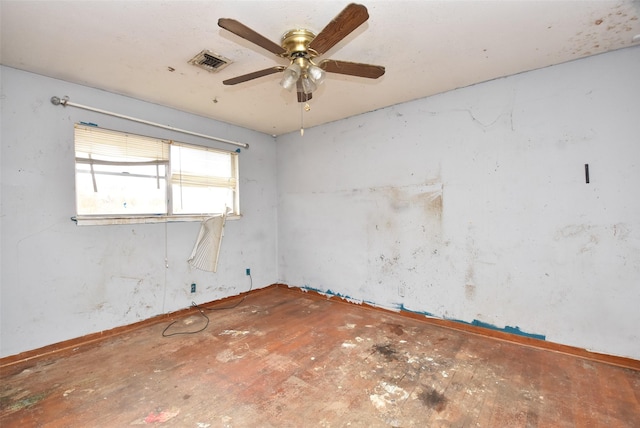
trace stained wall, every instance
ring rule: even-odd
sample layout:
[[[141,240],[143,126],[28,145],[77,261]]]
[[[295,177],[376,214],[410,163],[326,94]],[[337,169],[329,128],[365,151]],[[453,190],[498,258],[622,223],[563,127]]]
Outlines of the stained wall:
[[[251,267],[254,288],[280,282],[336,294],[358,301],[496,328],[610,354],[639,358],[640,244],[640,204],[637,187],[640,182],[639,105],[640,48],[632,48],[493,81],[396,106],[307,130],[302,139],[297,132],[277,138],[98,90],[2,67],[1,163],[2,167],[0,356],[5,356],[121,325],[246,291],[251,283],[244,270]],[[74,214],[73,165],[73,123],[83,121],[121,130],[206,145],[218,144],[76,109],[53,106],[48,99],[67,94],[76,102],[251,144],[240,156],[242,220],[228,221],[217,275],[191,269],[186,261],[198,233],[198,223],[115,226],[77,226],[69,218]],[[585,182],[584,164],[590,164],[590,183]],[[199,284],[196,296],[189,292],[191,282]]]
[[[304,138],[295,132],[278,138],[278,192],[279,196],[278,271],[281,282],[343,296],[352,300],[500,329],[610,354],[640,358],[640,201],[640,82],[640,48],[636,47],[496,80],[372,112],[305,131]],[[585,164],[589,164],[590,182],[586,183]]]
[[[276,219],[275,140],[270,136],[175,110],[94,89],[8,68],[2,66],[2,130],[1,298],[0,355],[5,356],[131,323],[188,307],[193,303],[202,303],[238,294],[252,287],[263,287],[276,282]],[[106,128],[231,150],[236,147],[70,107],[54,106],[49,100],[54,95],[60,97],[67,95],[73,102],[213,136],[251,144],[248,150],[242,149],[239,158],[241,219],[227,221],[216,274],[191,268],[188,261],[200,227],[199,222],[103,226],[78,226],[70,219],[75,213],[73,128],[75,122],[90,122]],[[196,293],[190,293],[190,283],[196,283]],[[251,278],[246,275],[245,268],[251,268]]]

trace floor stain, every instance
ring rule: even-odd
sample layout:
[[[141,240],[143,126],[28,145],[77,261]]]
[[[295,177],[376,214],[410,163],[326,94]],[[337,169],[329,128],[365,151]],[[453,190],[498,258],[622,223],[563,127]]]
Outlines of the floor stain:
[[[398,324],[391,324],[387,323],[386,325],[389,327],[391,332],[399,336],[403,335],[404,333],[403,326]]]
[[[446,406],[448,401],[444,395],[438,392],[432,388],[427,388],[420,393],[419,397],[423,404],[427,407],[432,408],[438,412],[443,411]]]
[[[133,330],[69,354],[58,354],[52,366],[30,360],[0,370],[0,427],[45,426],[100,426],[185,427],[189,428],[248,427],[452,427],[634,426],[640,428],[640,407],[632,391],[640,390],[640,372],[589,360],[580,359],[448,329],[418,319],[372,310],[281,287],[253,294],[249,306],[242,305],[220,317],[211,317],[210,329],[196,336],[161,337],[159,324]],[[314,303],[320,308],[310,315],[304,310]],[[402,326],[403,335],[394,334],[392,325]]]
[[[389,344],[383,345],[377,344],[373,346],[374,353],[375,352],[384,356],[387,361],[390,361],[397,360],[397,351]]]
[[[8,397],[3,397],[0,408],[1,413],[12,413],[32,406],[37,404],[48,396],[47,392],[41,392],[41,393],[30,395],[24,398],[15,401]]]
[[[162,411],[158,411],[158,410],[150,412],[143,420],[145,424],[158,423],[163,423],[177,416],[180,412],[180,410],[176,408],[170,408],[172,409]]]

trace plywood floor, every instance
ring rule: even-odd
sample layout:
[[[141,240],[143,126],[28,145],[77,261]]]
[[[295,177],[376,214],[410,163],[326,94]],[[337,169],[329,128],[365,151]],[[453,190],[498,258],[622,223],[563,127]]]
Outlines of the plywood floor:
[[[211,321],[207,329],[197,334],[161,337],[168,321],[141,328],[64,355],[6,366],[0,376],[0,427],[120,427],[142,425],[185,427],[315,427],[640,427],[640,372],[453,330],[398,315],[282,288],[272,288],[249,295],[236,309],[206,312]],[[195,330],[205,325],[199,314],[183,316],[168,332]]]

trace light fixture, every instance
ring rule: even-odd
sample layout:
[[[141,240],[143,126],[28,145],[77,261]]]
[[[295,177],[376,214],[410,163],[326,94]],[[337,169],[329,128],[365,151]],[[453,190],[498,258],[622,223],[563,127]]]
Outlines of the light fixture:
[[[308,75],[313,81],[316,85],[319,85],[323,83],[325,76],[325,71],[311,62],[310,60],[309,62],[309,66],[307,70]]]
[[[317,86],[315,82],[307,75],[306,75],[301,78],[301,83],[302,89],[305,94],[309,94],[316,90]]]
[[[284,70],[282,79],[281,80],[280,85],[284,88],[290,91],[296,84],[302,72],[301,66],[294,61],[291,65]]]
[[[298,94],[298,102],[302,103],[300,111],[300,135],[304,136],[304,113],[309,111],[310,107],[307,101],[311,99],[313,92],[323,83],[326,74],[324,69],[313,63],[312,59],[318,56],[318,52],[309,48],[309,44],[316,36],[312,32],[302,29],[296,29],[288,32],[283,35],[282,42],[282,47],[285,49],[286,53],[282,55],[290,60],[290,64],[287,68],[283,70],[283,76],[280,82],[281,86],[290,91],[296,86]]]
[[[297,56],[292,62],[284,71],[280,84],[284,88],[290,91],[293,87],[297,85],[298,80],[300,80],[302,91],[306,94],[311,94],[324,81],[325,75],[325,71],[314,64],[311,60],[304,56]]]

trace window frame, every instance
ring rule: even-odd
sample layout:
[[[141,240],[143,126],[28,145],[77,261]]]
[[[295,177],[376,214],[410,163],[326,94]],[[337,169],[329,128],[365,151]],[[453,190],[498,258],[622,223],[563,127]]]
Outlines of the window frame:
[[[87,125],[77,122],[74,126],[74,198],[76,215],[71,218],[79,225],[141,224],[150,223],[180,222],[201,221],[214,216],[222,215],[223,213],[197,213],[178,214],[174,213],[173,189],[171,147],[182,147],[227,155],[229,156],[231,175],[229,179],[232,183],[231,190],[233,194],[233,206],[228,208],[227,219],[231,220],[241,218],[239,184],[239,150],[232,151],[179,141],[165,139],[127,132],[98,127],[93,125]],[[146,140],[151,140],[167,145],[167,161],[158,160],[138,163],[142,165],[165,165],[165,173],[163,177],[165,189],[165,198],[164,202],[165,212],[156,214],[79,214],[78,171],[78,164],[92,164],[90,160],[77,156],[77,135],[78,129],[115,134],[125,138],[129,136]],[[118,162],[95,160],[93,164],[118,164]],[[209,186],[216,188],[222,188],[225,186]],[[139,162],[130,162],[134,165]],[[162,177],[158,175],[158,180]]]

